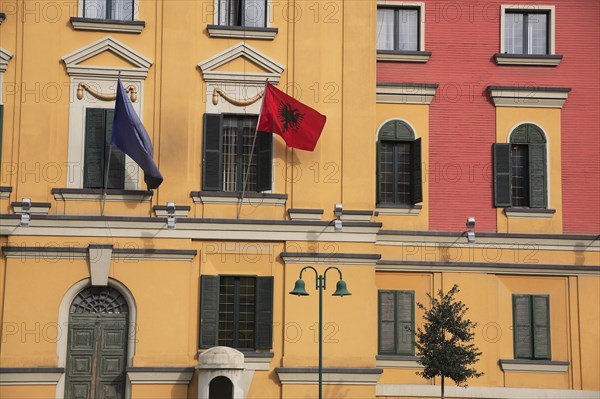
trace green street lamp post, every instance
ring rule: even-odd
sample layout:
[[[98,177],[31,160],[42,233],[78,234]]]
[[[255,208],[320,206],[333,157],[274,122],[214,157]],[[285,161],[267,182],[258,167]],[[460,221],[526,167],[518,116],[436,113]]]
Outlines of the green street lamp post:
[[[341,297],[352,294],[347,290],[346,282],[342,278],[342,272],[336,267],[328,267],[322,275],[319,275],[316,269],[311,266],[306,266],[300,270],[299,279],[296,281],[294,289],[289,294],[300,296],[307,296],[309,295],[305,288],[305,283],[302,279],[302,274],[306,269],[310,269],[314,271],[316,276],[316,288],[319,292],[319,323],[318,327],[319,331],[319,366],[318,371],[319,399],[322,399],[322,354],[323,308],[323,292],[326,288],[326,276],[328,271],[332,269],[336,270],[339,274],[339,280],[336,285],[336,290],[331,296],[341,296]]]

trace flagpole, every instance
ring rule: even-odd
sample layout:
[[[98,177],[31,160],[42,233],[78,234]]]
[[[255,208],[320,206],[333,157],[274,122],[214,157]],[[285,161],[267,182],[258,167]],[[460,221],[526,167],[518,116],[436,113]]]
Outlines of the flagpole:
[[[243,180],[243,187],[237,211],[237,218],[239,220],[244,197],[250,168],[254,151],[258,130],[258,126],[259,126],[265,99],[268,80],[265,83],[264,89],[262,97],[260,110],[259,115],[256,126],[252,145],[249,160],[248,165],[246,169],[246,173]],[[256,167],[258,172],[258,159]]]
[[[105,165],[106,169],[104,180],[103,191],[102,199],[101,204],[101,216],[104,216],[105,202],[106,202],[107,192],[108,181],[110,168],[110,164],[112,151],[112,145],[113,144],[109,143],[109,151],[107,164]],[[118,90],[118,81],[120,80],[121,72],[119,69],[118,74],[117,89],[115,90]]]

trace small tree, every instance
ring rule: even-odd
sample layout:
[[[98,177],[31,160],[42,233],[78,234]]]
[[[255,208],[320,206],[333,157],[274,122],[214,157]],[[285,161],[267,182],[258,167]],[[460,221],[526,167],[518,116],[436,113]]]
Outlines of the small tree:
[[[478,378],[484,374],[469,366],[477,362],[481,352],[472,342],[474,338],[473,330],[477,324],[464,317],[468,309],[461,301],[455,300],[454,295],[459,292],[459,286],[455,285],[445,295],[441,289],[438,293],[439,299],[428,293],[431,303],[431,308],[427,309],[423,304],[417,303],[418,307],[425,311],[424,317],[425,321],[423,328],[419,327],[416,334],[417,339],[415,344],[420,356],[418,363],[425,367],[424,371],[416,373],[427,379],[431,379],[437,376],[441,376],[441,397],[444,398],[444,379],[447,377],[451,379],[459,386],[466,386],[467,378]]]

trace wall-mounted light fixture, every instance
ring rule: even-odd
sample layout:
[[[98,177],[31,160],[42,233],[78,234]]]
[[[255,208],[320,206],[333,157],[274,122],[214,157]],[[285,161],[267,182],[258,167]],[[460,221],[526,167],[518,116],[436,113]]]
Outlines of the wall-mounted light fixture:
[[[176,226],[175,212],[176,210],[175,203],[173,202],[167,202],[167,209],[166,207],[167,215],[167,228],[170,229],[174,229]]]
[[[22,211],[20,222],[20,226],[23,227],[28,227],[30,222],[30,220],[31,202],[30,198],[23,198],[22,201],[21,211]]]
[[[466,223],[466,230],[467,240],[469,244],[473,244],[476,242],[475,231],[475,217],[468,217]]]
[[[334,223],[334,231],[337,232],[341,232],[342,230],[342,222],[341,217],[343,213],[343,207],[341,203],[337,203],[334,207],[334,218],[335,216]]]

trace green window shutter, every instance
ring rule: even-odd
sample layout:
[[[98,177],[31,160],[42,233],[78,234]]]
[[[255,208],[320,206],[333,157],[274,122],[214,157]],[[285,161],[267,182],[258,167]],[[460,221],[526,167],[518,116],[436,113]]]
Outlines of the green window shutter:
[[[493,154],[493,164],[494,186],[494,207],[510,207],[512,195],[511,190],[510,162],[511,146],[510,144],[492,144]]]
[[[411,193],[411,200],[413,204],[419,203],[423,201],[422,178],[422,152],[421,137],[411,142],[411,186],[412,184]]]
[[[547,208],[546,174],[546,151],[545,144],[529,144],[529,179],[530,201],[530,207],[535,208]]]
[[[86,110],[85,135],[84,175],[84,188],[103,188],[104,180],[105,161],[106,139],[106,113],[104,109],[90,108]]]
[[[125,154],[120,150],[114,146],[111,146],[112,129],[114,114],[114,109],[105,109],[105,132],[106,139],[105,156],[106,158],[104,164],[108,161],[108,155],[110,150],[110,161],[108,179],[108,184],[107,188],[118,189],[123,189],[125,185]]]
[[[274,277],[256,277],[256,324],[255,345],[256,349],[272,349],[273,316],[273,303]]]
[[[199,344],[200,348],[209,348],[218,345],[219,299],[219,276],[213,276],[203,275],[201,278],[201,288],[200,297],[201,301],[200,328],[200,333]]]
[[[273,144],[272,133],[262,132],[257,132],[256,142],[257,160],[257,186],[256,190],[259,192],[271,190],[272,178],[272,163],[273,156],[272,152]]]
[[[530,125],[524,124],[523,124],[514,129],[510,136],[510,142],[514,144],[525,144],[529,142],[528,139],[528,126]]]
[[[533,321],[534,359],[551,359],[550,342],[550,332],[549,309],[549,296],[545,295],[532,295]]]
[[[532,347],[531,302],[531,295],[519,295],[515,294],[513,297],[513,319],[514,341],[514,352],[515,358],[523,358],[528,359],[532,358]]]
[[[413,331],[414,327],[414,291],[396,291],[396,320],[397,348],[396,353],[400,355],[414,355],[414,335]]]
[[[396,306],[394,291],[378,291],[378,297],[379,341],[379,354],[395,354],[396,350],[395,324]]]
[[[205,114],[204,119],[203,162],[202,189],[208,191],[222,191],[222,124],[223,118],[221,114]]]

